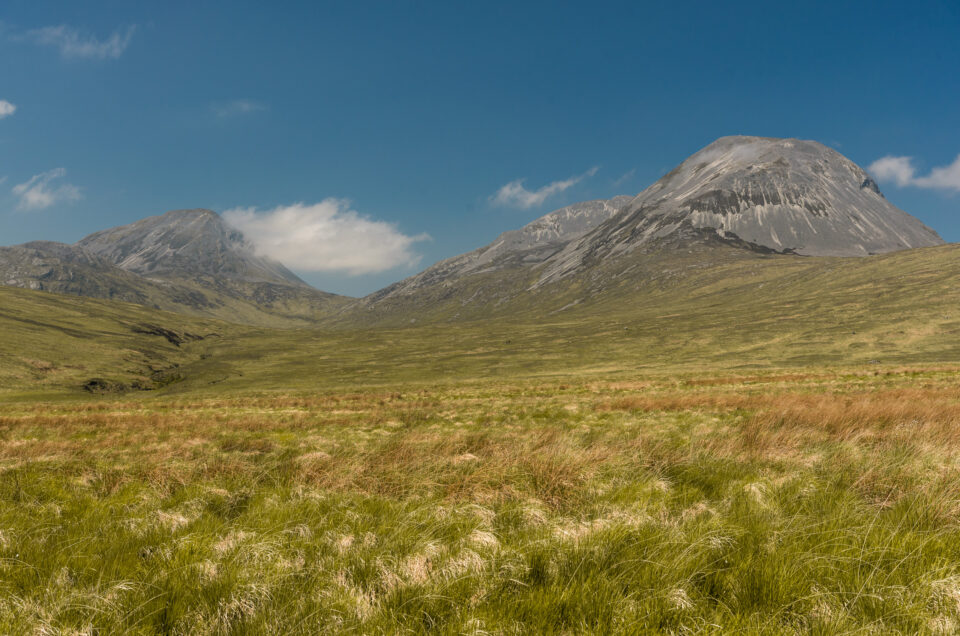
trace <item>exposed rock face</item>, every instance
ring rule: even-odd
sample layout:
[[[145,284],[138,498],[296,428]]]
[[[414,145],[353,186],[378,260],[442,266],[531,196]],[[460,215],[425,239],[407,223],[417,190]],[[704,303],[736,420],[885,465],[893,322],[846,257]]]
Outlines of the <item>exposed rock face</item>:
[[[942,239],[922,222],[887,202],[867,172],[835,151],[814,141],[749,137],[723,137],[698,152],[632,200],[623,210],[580,239],[571,242],[547,264],[541,281],[553,280],[578,271],[592,260],[608,258],[669,235],[684,226],[713,229],[721,239],[728,237],[780,252],[819,256],[858,256],[942,244]]]
[[[86,295],[129,302],[144,303],[147,297],[142,288],[142,282],[137,276],[118,269],[105,259],[75,246],[55,242],[38,241],[11,247],[0,247],[0,284],[9,286],[79,295]]]
[[[584,235],[601,223],[611,217],[632,200],[631,196],[620,196],[607,200],[597,200],[579,203],[556,210],[519,229],[505,232],[489,245],[465,254],[438,262],[422,272],[379,291],[366,298],[367,303],[391,297],[411,294],[423,288],[446,283],[469,275],[520,266],[535,266],[541,264],[560,251],[572,240]]]
[[[131,224],[94,233],[79,241],[77,245],[110,261],[122,269],[149,277],[184,276],[214,276],[249,282],[260,282],[307,286],[303,281],[279,263],[255,255],[252,247],[240,232],[227,225],[216,213],[209,210],[197,209],[172,211],[162,215],[147,218]]]
[[[496,306],[514,296],[545,287],[549,283],[576,275],[587,275],[593,287],[604,287],[598,279],[618,271],[618,257],[635,252],[667,260],[671,251],[693,247],[710,263],[711,246],[748,250],[757,255],[777,253],[817,256],[858,256],[942,244],[942,239],[923,223],[887,202],[868,173],[835,151],[813,141],[751,137],[723,137],[698,152],[639,195],[578,204],[554,211],[518,230],[505,233],[486,247],[437,263],[421,273],[367,296],[358,303],[376,320],[388,320],[392,311],[408,315],[431,314],[458,315],[457,305]]]
[[[816,256],[861,256],[944,243],[935,232],[885,199],[876,184],[862,168],[832,149],[813,141],[751,137],[723,137],[690,157],[671,173],[643,192],[631,204],[623,217],[660,219],[645,224],[647,231],[662,232],[679,219],[688,219],[693,226],[715,228],[721,234],[732,233],[746,241],[776,250]]]

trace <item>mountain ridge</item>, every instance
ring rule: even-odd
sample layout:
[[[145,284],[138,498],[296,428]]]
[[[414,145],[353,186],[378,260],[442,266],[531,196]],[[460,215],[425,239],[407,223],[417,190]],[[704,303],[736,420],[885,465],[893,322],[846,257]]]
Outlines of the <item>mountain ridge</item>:
[[[169,310],[269,326],[311,324],[401,324],[423,320],[457,320],[517,309],[520,296],[547,312],[560,311],[570,288],[603,294],[630,272],[658,281],[657,267],[670,272],[676,253],[697,254],[703,267],[733,258],[784,256],[861,256],[944,243],[937,233],[886,200],[868,173],[841,154],[815,141],[762,137],[724,136],[699,150],[639,194],[576,203],[548,213],[518,229],[503,232],[490,244],[436,263],[418,273],[361,298],[347,298],[314,289],[280,263],[258,255],[252,243],[215,212],[204,209],[175,210],[90,234],[71,246],[43,241],[0,249],[0,283],[34,289],[128,301]]]
[[[584,234],[625,205],[632,197],[623,195],[606,200],[595,200],[576,203],[553,211],[518,229],[503,232],[490,244],[463,254],[439,261],[421,272],[361,298],[361,302],[374,302],[394,296],[415,293],[417,289],[454,276],[462,276],[507,268],[517,264],[536,264],[544,261],[558,251],[566,242]]]
[[[217,213],[207,209],[184,209],[142,219],[133,223],[96,232],[81,239],[76,245],[108,259],[122,269],[146,276],[162,277],[166,275],[205,275],[215,272],[218,276],[252,282],[263,282],[308,287],[306,283],[278,262],[256,255],[253,247],[240,231],[229,226]]]
[[[698,151],[638,195],[610,199],[603,208],[607,213],[585,217],[594,223],[574,233],[526,243],[514,250],[500,237],[486,247],[440,262],[415,275],[368,296],[353,306],[375,321],[378,307],[411,316],[437,314],[460,316],[464,312],[437,309],[438,304],[483,303],[497,307],[509,304],[509,297],[544,289],[569,278],[592,281],[587,285],[601,293],[605,286],[597,282],[598,272],[614,277],[619,268],[608,262],[621,261],[620,270],[637,266],[627,255],[634,252],[669,260],[671,251],[694,245],[708,265],[714,258],[705,246],[744,249],[753,253],[801,256],[860,256],[944,244],[937,233],[887,201],[867,172],[839,153],[815,141],[760,137],[724,136]],[[532,238],[538,225],[548,224],[551,216],[575,206],[569,206],[539,218],[516,232]],[[500,270],[502,281],[491,280],[490,273]],[[485,261],[496,266],[484,269],[476,265]],[[652,264],[644,263],[640,269],[650,273]],[[587,202],[599,210],[603,201]]]

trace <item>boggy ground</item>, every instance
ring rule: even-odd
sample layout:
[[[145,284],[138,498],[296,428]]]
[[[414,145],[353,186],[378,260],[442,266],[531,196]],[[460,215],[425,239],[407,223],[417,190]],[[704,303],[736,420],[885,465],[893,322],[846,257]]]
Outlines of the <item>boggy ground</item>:
[[[5,405],[0,420],[0,633],[656,633],[957,633],[960,623],[960,369],[905,367],[603,380],[454,384],[437,389],[403,387],[354,392],[212,398],[135,397]]]

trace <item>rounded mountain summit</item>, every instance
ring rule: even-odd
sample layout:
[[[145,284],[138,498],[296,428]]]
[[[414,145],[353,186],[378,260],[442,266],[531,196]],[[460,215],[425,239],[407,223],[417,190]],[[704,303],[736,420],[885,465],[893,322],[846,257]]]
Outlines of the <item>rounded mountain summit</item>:
[[[696,153],[631,201],[619,216],[621,221],[610,235],[627,228],[648,237],[669,233],[676,224],[687,222],[696,228],[715,228],[721,235],[733,234],[744,241],[779,251],[818,256],[860,256],[944,243],[936,232],[886,200],[867,172],[836,151],[814,141],[737,136],[723,137]]]
[[[551,212],[520,229],[506,232],[488,246],[439,262],[423,272],[366,297],[367,305],[421,293],[427,288],[449,287],[456,281],[501,270],[536,269],[535,288],[560,279],[581,274],[637,250],[671,249],[697,241],[771,252],[813,256],[864,256],[945,243],[935,231],[886,200],[866,171],[836,151],[815,141],[728,135],[703,148],[638,195],[579,203]]]

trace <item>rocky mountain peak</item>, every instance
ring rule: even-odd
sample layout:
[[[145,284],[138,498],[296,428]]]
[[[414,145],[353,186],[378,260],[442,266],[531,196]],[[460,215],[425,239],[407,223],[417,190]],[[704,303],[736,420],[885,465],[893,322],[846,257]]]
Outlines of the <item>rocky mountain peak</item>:
[[[445,285],[467,276],[518,267],[527,267],[541,264],[557,253],[572,240],[584,235],[616,213],[633,199],[629,196],[619,196],[606,200],[595,200],[578,203],[555,210],[518,229],[502,233],[490,244],[465,254],[438,262],[420,273],[378,291],[363,300],[367,303],[375,303],[387,298],[411,295],[423,289],[438,285]]]
[[[688,228],[713,231],[720,240],[728,239],[777,252],[819,256],[862,256],[944,243],[932,229],[887,201],[866,171],[833,149],[814,141],[740,136],[723,137],[700,150],[641,193],[615,215],[587,235],[569,244],[544,267],[541,283],[573,274],[591,261],[609,258]]]
[[[256,255],[252,246],[239,231],[226,224],[217,213],[203,208],[174,211],[89,235],[76,244],[81,247],[106,258],[122,269],[150,277],[181,276],[215,276],[251,282],[263,282],[305,286],[301,280],[279,263]]]

